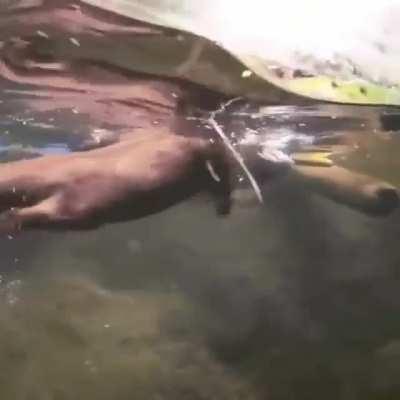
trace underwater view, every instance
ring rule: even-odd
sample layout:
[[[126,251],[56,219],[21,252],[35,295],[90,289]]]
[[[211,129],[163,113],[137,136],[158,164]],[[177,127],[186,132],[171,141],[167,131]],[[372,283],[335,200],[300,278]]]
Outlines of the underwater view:
[[[280,84],[211,42],[198,42],[197,31],[187,33],[163,22],[164,13],[151,24],[150,11],[132,20],[130,1],[114,0],[101,7],[101,1],[37,0],[0,0],[0,398],[6,400],[318,400],[394,400],[400,396],[400,246],[400,113],[393,92],[380,103],[381,89],[352,83],[336,100],[320,86],[321,76],[305,76],[304,71],[276,68]],[[343,75],[329,84],[330,90],[345,82]],[[157,7],[156,1],[143,0],[143,6]],[[360,93],[368,100],[358,102]]]

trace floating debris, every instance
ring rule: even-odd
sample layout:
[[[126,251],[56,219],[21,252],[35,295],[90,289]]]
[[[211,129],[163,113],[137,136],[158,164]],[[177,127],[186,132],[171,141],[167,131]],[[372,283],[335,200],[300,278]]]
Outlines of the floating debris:
[[[299,152],[292,155],[292,158],[296,164],[302,165],[321,166],[325,167],[329,167],[333,165],[333,161],[329,158],[332,152],[308,152],[310,153],[305,152],[303,153]]]
[[[221,179],[215,171],[215,170],[210,160],[206,161],[206,167],[209,172],[211,176],[216,182],[220,183],[221,181]]]
[[[11,306],[15,305],[18,301],[19,300],[18,293],[20,290],[22,286],[22,281],[20,280],[15,280],[8,283],[5,288],[5,300],[7,304]]]
[[[252,76],[253,72],[249,70],[244,70],[241,75],[243,79],[244,78],[248,78]]]
[[[69,39],[72,44],[78,47],[80,47],[80,43],[76,38],[70,37]]]
[[[38,36],[48,39],[49,39],[49,35],[45,32],[40,30],[37,30],[36,32]]]

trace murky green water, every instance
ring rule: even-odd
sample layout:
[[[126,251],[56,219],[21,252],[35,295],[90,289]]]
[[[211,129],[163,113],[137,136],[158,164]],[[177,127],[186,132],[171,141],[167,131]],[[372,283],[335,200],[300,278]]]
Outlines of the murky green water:
[[[0,333],[0,396],[4,400],[140,399],[230,399],[395,399],[400,393],[398,375],[400,371],[399,266],[400,213],[396,212],[387,218],[370,217],[307,191],[301,185],[282,179],[264,187],[265,205],[259,206],[239,203],[228,218],[217,218],[212,204],[199,197],[147,219],[104,227],[95,231],[51,234],[43,232],[32,232],[1,238]],[[400,185],[400,136],[396,133],[368,133],[366,129],[360,129],[367,139],[365,147],[339,159],[342,165]],[[62,130],[46,129],[29,119],[15,120],[11,109],[1,123],[0,139],[3,146],[16,145],[29,146],[34,153],[65,152],[68,142]],[[294,130],[289,120],[303,109],[277,108],[270,111],[281,126]],[[19,148],[14,146],[14,153],[4,153],[4,159],[18,155]],[[363,118],[369,115],[363,108]]]

